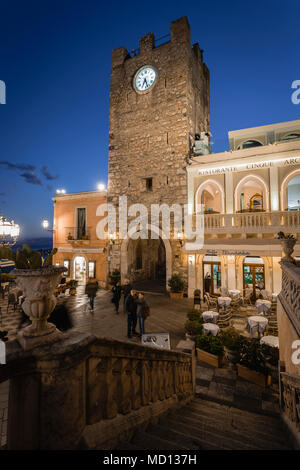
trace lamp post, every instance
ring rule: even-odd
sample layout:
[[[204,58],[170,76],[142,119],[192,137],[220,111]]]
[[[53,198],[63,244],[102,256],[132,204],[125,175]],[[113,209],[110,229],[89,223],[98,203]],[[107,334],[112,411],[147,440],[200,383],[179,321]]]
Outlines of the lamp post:
[[[53,229],[49,228],[49,221],[46,219],[45,219],[42,221],[42,225],[43,229],[52,233],[56,232],[55,231],[54,227]]]
[[[1,216],[0,217],[0,246],[3,247],[11,247],[15,245],[20,233],[20,229],[19,225],[14,223],[13,219],[10,223],[5,217]]]

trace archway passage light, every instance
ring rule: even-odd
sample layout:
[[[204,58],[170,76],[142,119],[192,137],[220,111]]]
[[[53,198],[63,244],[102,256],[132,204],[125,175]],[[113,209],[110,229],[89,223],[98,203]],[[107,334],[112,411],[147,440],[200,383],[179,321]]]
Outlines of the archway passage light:
[[[5,217],[1,216],[0,217],[0,245],[5,246],[12,246],[15,244],[20,233],[20,229],[19,225],[14,223],[13,219],[10,223]]]

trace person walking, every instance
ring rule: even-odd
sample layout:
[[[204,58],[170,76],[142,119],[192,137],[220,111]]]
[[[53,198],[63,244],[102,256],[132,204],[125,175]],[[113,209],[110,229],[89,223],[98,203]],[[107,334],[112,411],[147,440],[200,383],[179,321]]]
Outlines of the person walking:
[[[124,297],[123,300],[123,312],[125,315],[126,311],[125,304],[126,303],[126,299],[130,293],[132,289],[132,287],[128,279],[127,281],[126,279],[125,283],[122,288],[122,292]]]
[[[116,311],[116,314],[119,314],[119,304],[121,296],[121,287],[119,282],[118,281],[114,287],[113,285],[112,291],[113,295],[112,299],[112,303],[114,303]]]
[[[139,292],[138,295],[137,302],[136,300],[137,306],[137,317],[139,325],[140,336],[141,336],[146,333],[145,332],[145,321],[148,316],[149,316],[150,312],[149,306],[148,305],[145,299],[144,294],[143,292]]]
[[[96,296],[98,288],[98,282],[95,280],[89,280],[85,288],[85,294],[87,294],[89,300],[91,312],[92,311],[93,313],[94,309],[94,300]]]
[[[136,333],[137,315],[137,297],[135,292],[136,291],[132,289],[126,299],[125,304],[125,308],[127,315],[127,337],[130,338],[134,335],[139,336],[137,332]]]

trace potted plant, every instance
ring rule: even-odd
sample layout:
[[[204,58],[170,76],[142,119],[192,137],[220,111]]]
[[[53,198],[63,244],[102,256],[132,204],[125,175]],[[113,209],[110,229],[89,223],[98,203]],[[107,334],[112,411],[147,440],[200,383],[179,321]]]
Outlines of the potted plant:
[[[279,239],[281,243],[283,251],[285,255],[282,259],[282,261],[287,262],[293,262],[295,261],[293,257],[291,256],[294,250],[294,247],[297,241],[293,234],[285,234],[284,232],[280,231],[277,235],[277,239]]]
[[[223,331],[220,336],[220,339],[224,347],[225,358],[226,358],[228,362],[234,366],[239,361],[240,357],[240,353],[242,345],[245,340],[245,338],[240,335],[234,328],[229,328]]]
[[[186,337],[188,339],[194,340],[197,335],[201,335],[203,331],[203,323],[199,320],[201,319],[195,320],[189,320],[189,319],[185,322],[184,329],[185,327]]]
[[[246,339],[243,344],[241,349],[240,360],[237,365],[238,371],[238,375],[243,378],[264,388],[267,384],[267,369],[265,359],[263,353],[262,347],[257,339]]]
[[[71,234],[70,231],[67,237],[68,240],[74,240],[74,238]]]
[[[196,348],[197,358],[199,361],[207,363],[215,367],[221,367],[223,358],[223,346],[221,341],[219,337],[210,336],[203,334],[201,334],[196,337]]]
[[[23,249],[18,249],[15,254],[10,250],[8,259],[12,259],[15,263],[16,268],[11,272],[16,276],[16,282],[18,286],[22,291],[25,299],[22,305],[23,310],[29,317],[32,323],[23,329],[18,334],[18,340],[24,349],[30,349],[44,342],[52,341],[59,338],[61,335],[54,325],[46,321],[54,309],[57,301],[55,294],[55,290],[60,278],[62,272],[68,270],[64,267],[52,266],[52,257],[57,251],[57,249],[52,250],[50,254],[44,261],[39,251],[32,251],[28,245],[23,245]],[[0,249],[0,256],[2,254]]]
[[[170,288],[170,297],[173,298],[183,298],[183,294],[186,284],[184,280],[182,278],[181,274],[177,273],[174,273],[168,281],[168,285]]]

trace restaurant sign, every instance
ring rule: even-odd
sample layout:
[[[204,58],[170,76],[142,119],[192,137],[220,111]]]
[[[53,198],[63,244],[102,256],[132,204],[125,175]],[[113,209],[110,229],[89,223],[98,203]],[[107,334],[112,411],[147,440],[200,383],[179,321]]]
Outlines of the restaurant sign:
[[[213,168],[210,168],[198,171],[199,176],[211,175],[229,173],[241,171],[260,169],[269,168],[275,166],[278,164],[283,166],[300,164],[300,157],[295,157],[291,158],[288,158],[272,160],[257,162],[241,164],[225,166]]]

